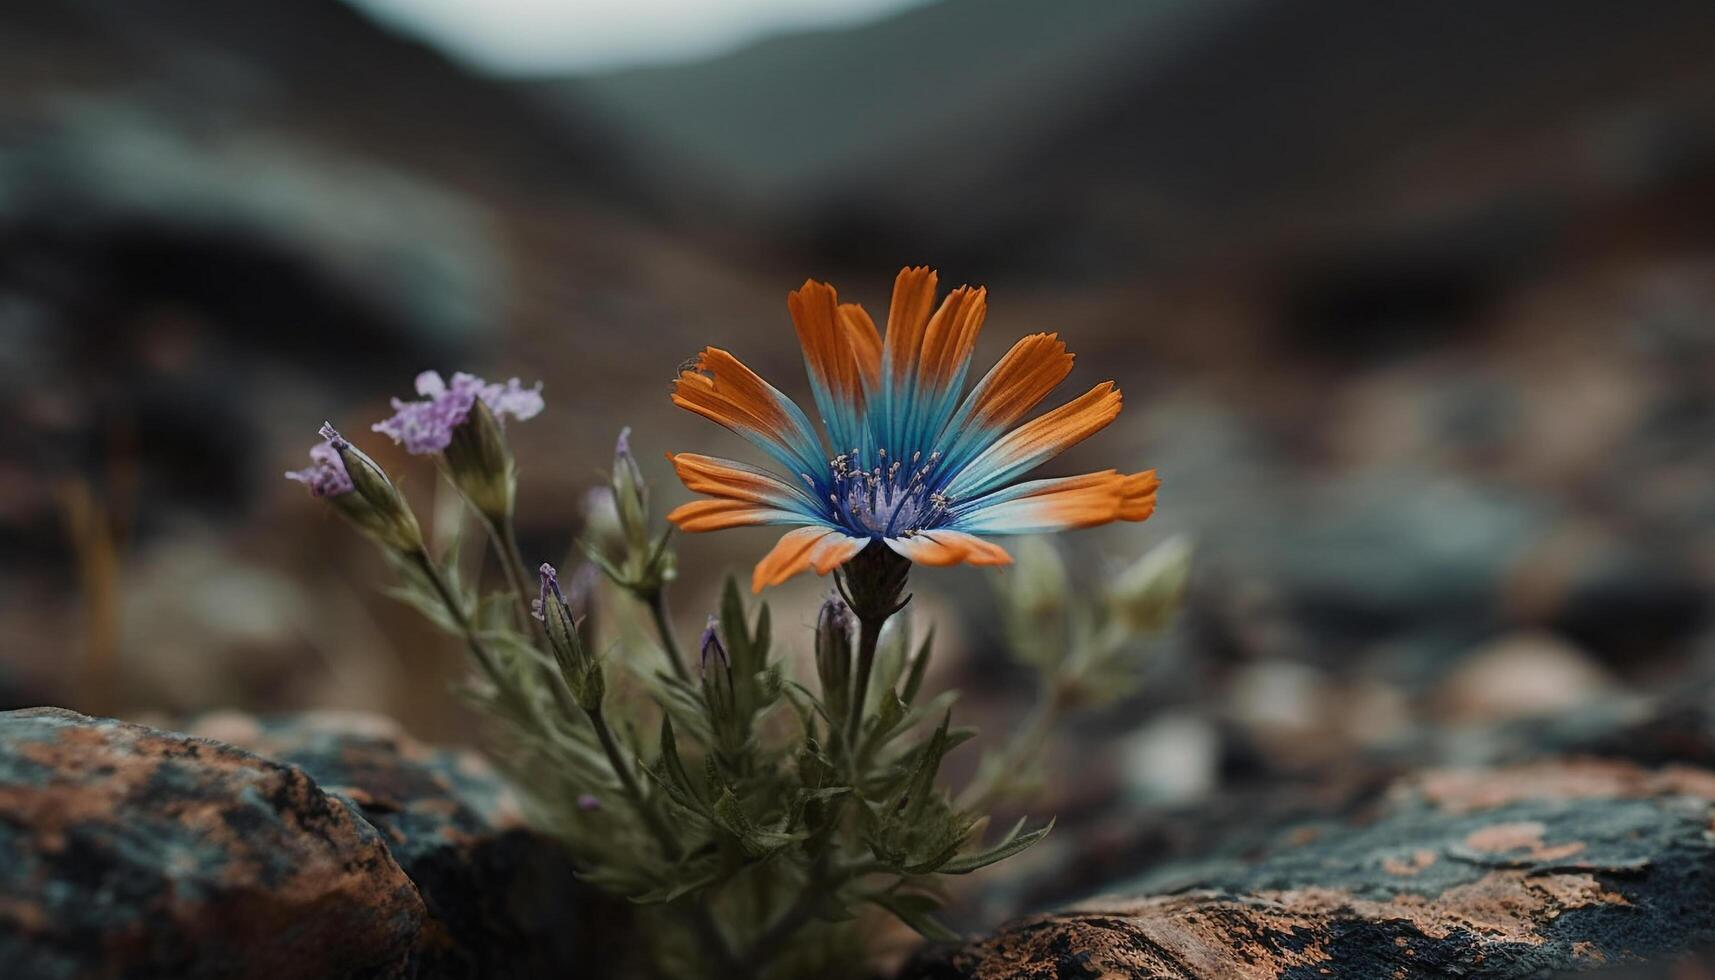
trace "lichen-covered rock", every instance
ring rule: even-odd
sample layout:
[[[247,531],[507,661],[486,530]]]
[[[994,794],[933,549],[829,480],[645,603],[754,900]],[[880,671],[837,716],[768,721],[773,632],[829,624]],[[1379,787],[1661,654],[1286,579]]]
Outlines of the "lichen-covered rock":
[[[472,752],[429,747],[409,737],[391,719],[369,714],[314,712],[267,718],[231,713],[209,714],[191,725],[191,730],[304,769],[326,792],[348,800],[382,833],[395,859],[416,885],[429,912],[417,955],[417,976],[422,979],[563,976],[578,972],[601,976],[629,945],[620,941],[629,926],[629,908],[581,883],[562,847],[524,826],[516,797],[490,765]]]
[[[69,980],[73,978],[380,978],[408,976],[425,913],[416,889],[394,860],[380,834],[345,801],[324,793],[300,770],[212,741],[49,707],[0,713],[0,972],[11,980]]]
[[[913,978],[1135,977],[1168,980],[1381,980],[1425,977],[1532,978],[1620,963],[1671,957],[1715,941],[1715,772],[1687,767],[1648,769],[1623,760],[1544,761],[1502,769],[1426,771],[1404,779],[1357,816],[1284,827],[1267,854],[1257,861],[1223,860],[1164,868],[1058,913],[1021,920],[984,939],[924,952],[904,973]]]

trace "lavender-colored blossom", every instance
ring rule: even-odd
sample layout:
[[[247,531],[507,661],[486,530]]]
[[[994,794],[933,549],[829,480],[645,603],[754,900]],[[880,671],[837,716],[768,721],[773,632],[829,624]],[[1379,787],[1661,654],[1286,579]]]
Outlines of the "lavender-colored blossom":
[[[415,388],[421,400],[410,402],[392,399],[395,415],[371,427],[400,443],[413,455],[430,455],[444,451],[451,441],[453,430],[465,420],[478,399],[484,402],[498,420],[509,416],[526,421],[541,412],[544,406],[540,382],[533,388],[524,388],[516,377],[505,383],[491,383],[466,372],[455,373],[449,384],[435,371],[424,371],[416,377]]]
[[[631,457],[631,451],[629,439],[632,429],[628,426],[622,429],[616,441],[614,453],[615,457],[623,459]]]
[[[315,498],[334,497],[353,491],[354,485],[333,443],[330,439],[311,448],[309,452],[312,464],[303,470],[286,472],[284,477],[304,484]]]
[[[576,801],[576,805],[579,810],[583,812],[592,812],[599,811],[602,807],[600,798],[590,793],[584,793],[579,795]]]

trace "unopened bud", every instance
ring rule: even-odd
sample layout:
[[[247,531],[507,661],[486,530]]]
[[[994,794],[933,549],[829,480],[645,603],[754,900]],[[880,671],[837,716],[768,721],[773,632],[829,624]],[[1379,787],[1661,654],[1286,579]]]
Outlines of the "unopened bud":
[[[839,597],[830,595],[824,602],[818,616],[815,644],[815,661],[822,692],[823,706],[838,729],[843,726],[848,713],[851,690],[851,617],[849,609]]]
[[[647,487],[629,445],[630,427],[622,429],[615,446],[610,484],[622,534],[629,548],[636,550],[647,550],[649,542]]]
[[[700,667],[704,697],[713,723],[718,731],[726,730],[736,715],[736,696],[731,661],[719,637],[719,619],[711,615],[702,634],[700,644]]]
[[[327,497],[358,527],[383,545],[404,553],[415,553],[423,550],[424,544],[419,525],[404,498],[379,465],[345,439],[328,423],[324,423],[319,433],[338,456],[353,490]]]
[[[1114,580],[1108,590],[1109,608],[1118,620],[1134,631],[1153,631],[1165,627],[1179,607],[1188,577],[1193,548],[1185,536],[1174,536],[1148,551]]]
[[[499,524],[511,519],[516,493],[516,475],[512,455],[500,425],[493,412],[483,400],[478,397],[463,421],[452,428],[450,440],[443,453],[448,476],[475,509],[488,521]]]
[[[542,622],[556,659],[563,673],[570,674],[581,668],[584,657],[573,614],[559,584],[556,570],[551,564],[543,563],[539,568],[539,596],[532,604],[533,615]]]
[[[533,613],[542,623],[561,674],[576,701],[586,710],[598,710],[606,689],[599,664],[588,655],[578,632],[578,624],[571,607],[559,584],[556,570],[547,562],[539,567],[539,597],[532,602]]]
[[[1013,608],[1022,615],[1034,618],[1059,614],[1065,607],[1069,590],[1067,569],[1058,549],[1044,538],[1032,537],[1024,540],[1015,549],[1015,565],[1009,578],[1010,598]]]

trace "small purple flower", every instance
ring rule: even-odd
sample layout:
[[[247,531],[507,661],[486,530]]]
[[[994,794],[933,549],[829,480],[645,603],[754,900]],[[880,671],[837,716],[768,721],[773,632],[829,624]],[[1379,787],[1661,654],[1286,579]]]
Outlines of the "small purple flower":
[[[616,441],[614,453],[615,457],[623,459],[631,457],[631,452],[629,440],[631,429],[628,425],[622,429]]]
[[[602,807],[600,799],[592,793],[584,793],[579,795],[576,801],[577,808],[582,812],[592,812],[599,811]]]
[[[545,407],[540,384],[526,390],[516,377],[505,383],[490,383],[465,372],[454,373],[449,385],[436,371],[425,371],[417,376],[414,387],[422,400],[410,402],[392,399],[395,415],[371,427],[400,443],[413,455],[431,455],[444,451],[451,441],[454,428],[463,423],[478,399],[484,402],[498,420],[509,415],[522,421],[538,415]]]
[[[303,470],[286,472],[284,477],[304,484],[312,495],[317,498],[336,497],[352,491],[355,487],[332,440],[338,438],[337,432],[330,437],[326,434],[333,431],[324,426],[324,442],[312,447],[309,454],[313,464]]]

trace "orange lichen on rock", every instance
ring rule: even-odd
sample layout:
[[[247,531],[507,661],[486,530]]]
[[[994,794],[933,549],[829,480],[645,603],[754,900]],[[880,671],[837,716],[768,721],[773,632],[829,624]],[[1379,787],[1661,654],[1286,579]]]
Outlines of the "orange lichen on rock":
[[[1398,791],[1419,796],[1443,810],[1458,813],[1475,812],[1531,800],[1635,799],[1682,794],[1715,801],[1715,773],[1683,766],[1671,766],[1652,771],[1627,761],[1592,758],[1548,761],[1495,769],[1475,770],[1449,769],[1429,771],[1405,783]]]

